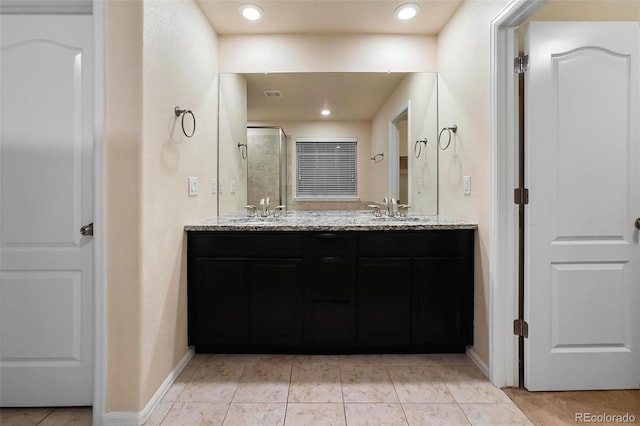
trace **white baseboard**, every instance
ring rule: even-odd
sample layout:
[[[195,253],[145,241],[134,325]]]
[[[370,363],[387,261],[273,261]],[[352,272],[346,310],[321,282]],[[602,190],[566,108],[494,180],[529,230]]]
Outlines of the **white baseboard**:
[[[110,412],[103,414],[102,426],[138,426],[143,424],[147,421],[170,387],[194,355],[194,348],[190,348],[182,358],[171,373],[167,377],[142,411]]]
[[[94,422],[94,425],[98,424],[102,426],[139,426],[139,413],[132,411],[128,411],[126,412],[112,412],[104,413],[102,423],[98,423]]]
[[[466,352],[470,359],[474,362],[486,377],[489,378],[490,376],[489,370],[489,366],[480,358],[474,350],[472,346],[468,346]]]

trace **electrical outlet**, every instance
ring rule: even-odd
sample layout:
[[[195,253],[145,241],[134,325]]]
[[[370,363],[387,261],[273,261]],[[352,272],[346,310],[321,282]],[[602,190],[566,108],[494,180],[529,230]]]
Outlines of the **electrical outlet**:
[[[469,176],[464,176],[463,179],[463,189],[464,195],[470,195],[471,193],[471,177]]]
[[[188,195],[191,196],[196,196],[198,193],[198,178],[196,177],[189,177],[188,180]]]
[[[212,179],[212,194],[216,194],[217,192],[217,179]]]
[[[230,182],[230,192],[231,194],[235,194],[236,190],[236,181],[233,179],[231,179]]]
[[[218,194],[222,194],[223,187],[223,183],[221,179],[218,182]]]

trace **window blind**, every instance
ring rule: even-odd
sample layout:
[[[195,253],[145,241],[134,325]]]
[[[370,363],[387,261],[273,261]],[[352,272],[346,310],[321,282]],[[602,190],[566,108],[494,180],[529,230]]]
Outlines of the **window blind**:
[[[328,138],[322,139],[296,138],[297,185],[296,196],[303,198],[357,198],[357,138]]]

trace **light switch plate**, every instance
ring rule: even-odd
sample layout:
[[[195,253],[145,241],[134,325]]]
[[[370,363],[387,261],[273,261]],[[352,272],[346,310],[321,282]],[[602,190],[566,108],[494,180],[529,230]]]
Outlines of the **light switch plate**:
[[[471,193],[471,177],[469,176],[464,176],[463,179],[463,189],[464,195],[470,195]]]
[[[191,196],[196,196],[198,193],[198,178],[196,177],[189,177],[188,180],[188,195]]]
[[[212,194],[216,194],[217,192],[217,181],[216,179],[212,179]]]

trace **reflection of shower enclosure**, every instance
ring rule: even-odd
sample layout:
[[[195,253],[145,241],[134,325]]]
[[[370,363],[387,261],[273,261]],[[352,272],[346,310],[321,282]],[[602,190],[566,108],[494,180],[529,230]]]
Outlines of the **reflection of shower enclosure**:
[[[249,127],[247,131],[247,203],[258,206],[262,198],[270,197],[272,209],[277,205],[286,204],[286,168],[287,162],[286,135],[282,128],[271,128]]]

